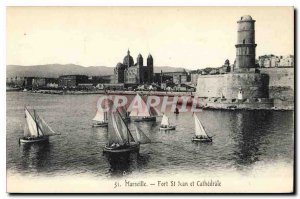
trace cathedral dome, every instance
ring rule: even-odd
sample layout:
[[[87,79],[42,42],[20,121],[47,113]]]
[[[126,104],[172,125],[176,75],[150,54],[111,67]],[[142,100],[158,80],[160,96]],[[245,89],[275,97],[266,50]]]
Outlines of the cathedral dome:
[[[134,61],[132,56],[130,56],[130,51],[128,50],[127,54],[124,58],[123,61],[123,65],[129,66],[129,67],[134,65]]]
[[[116,69],[124,69],[124,65],[123,64],[119,62],[116,66]]]
[[[251,21],[252,19],[253,18],[249,15],[245,15],[241,17],[241,21]]]

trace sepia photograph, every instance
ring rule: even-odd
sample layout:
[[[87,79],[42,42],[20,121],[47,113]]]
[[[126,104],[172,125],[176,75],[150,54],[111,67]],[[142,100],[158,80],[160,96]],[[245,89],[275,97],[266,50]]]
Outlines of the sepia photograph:
[[[264,7],[212,7],[188,6],[140,7],[62,6],[58,7],[26,6],[7,6],[6,12],[6,192],[11,193],[280,193],[290,194],[295,192],[295,81],[294,28],[295,8],[290,6]]]

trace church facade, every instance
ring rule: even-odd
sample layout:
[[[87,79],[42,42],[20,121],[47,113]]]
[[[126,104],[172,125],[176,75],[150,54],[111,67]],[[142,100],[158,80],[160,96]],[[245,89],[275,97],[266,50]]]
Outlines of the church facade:
[[[152,84],[153,80],[153,59],[150,53],[149,56],[148,54],[146,66],[144,66],[143,58],[141,54],[138,55],[136,63],[134,63],[134,58],[130,55],[130,51],[128,50],[127,54],[124,58],[122,63],[118,63],[114,70],[114,82],[119,84],[122,83],[129,85]]]

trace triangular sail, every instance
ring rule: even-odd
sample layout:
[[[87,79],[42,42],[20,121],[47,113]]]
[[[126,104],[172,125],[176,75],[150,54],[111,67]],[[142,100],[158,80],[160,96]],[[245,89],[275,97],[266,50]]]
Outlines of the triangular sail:
[[[134,103],[132,103],[133,106],[131,111],[130,114],[131,117],[137,116],[138,117],[148,117],[150,116],[150,112],[148,107],[144,101],[138,93],[133,100]]]
[[[27,136],[38,137],[39,133],[38,132],[37,124],[36,124],[35,120],[31,114],[28,110],[29,109],[25,108],[25,114],[27,125],[29,131],[24,131],[24,136]]]
[[[122,145],[123,144],[127,142],[129,143],[131,142],[135,142],[134,137],[133,139],[132,135],[123,119],[118,111],[113,112],[113,108],[111,106],[109,109],[108,120],[109,127],[108,125],[109,130],[108,137],[108,141],[109,145],[118,143]]]
[[[97,112],[95,116],[92,120],[100,122],[102,122],[106,121],[105,113],[106,115],[106,113],[102,111],[98,110],[97,111]]]
[[[116,118],[119,125],[117,126],[120,126],[122,134],[121,135],[124,141],[127,142],[134,142],[134,140],[126,124],[118,111],[114,114],[116,114]]]
[[[195,124],[195,132],[196,136],[203,136],[208,137],[200,121],[196,115],[197,114],[194,114]]]
[[[38,115],[36,113],[36,117],[37,127],[38,125],[40,135],[47,136],[59,135],[59,133],[54,132],[50,126]]]
[[[109,116],[110,121],[108,122],[109,124],[109,126],[108,141],[109,145],[110,145],[114,143],[124,144],[124,141],[121,135],[120,129],[117,124],[115,116],[115,114],[111,112],[110,117]]]
[[[164,113],[161,123],[161,125],[164,125],[169,126],[169,119]]]
[[[24,137],[28,137],[32,135],[31,134],[27,123],[27,121],[24,126]]]
[[[140,144],[144,144],[151,143],[151,140],[145,135],[141,129],[139,129],[135,124],[135,128],[137,140]]]

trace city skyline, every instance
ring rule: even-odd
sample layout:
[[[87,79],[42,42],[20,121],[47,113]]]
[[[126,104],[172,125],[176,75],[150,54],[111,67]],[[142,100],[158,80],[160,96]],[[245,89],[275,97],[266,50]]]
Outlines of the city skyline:
[[[55,63],[64,64],[70,63],[85,66],[102,66],[115,67],[119,60],[123,58],[129,48],[136,63],[137,54],[141,53],[145,60],[150,52],[155,60],[154,65],[160,66],[183,67],[193,70],[208,67],[217,67],[222,65],[227,58],[233,64],[236,52],[235,46],[236,42],[237,22],[242,15],[251,15],[255,21],[256,39],[257,46],[256,51],[256,58],[261,55],[268,54],[284,55],[294,54],[294,16],[290,10],[294,7],[283,7],[279,8],[273,7],[216,7],[213,14],[210,7],[108,7],[27,7],[7,7],[7,65],[39,65]]]

